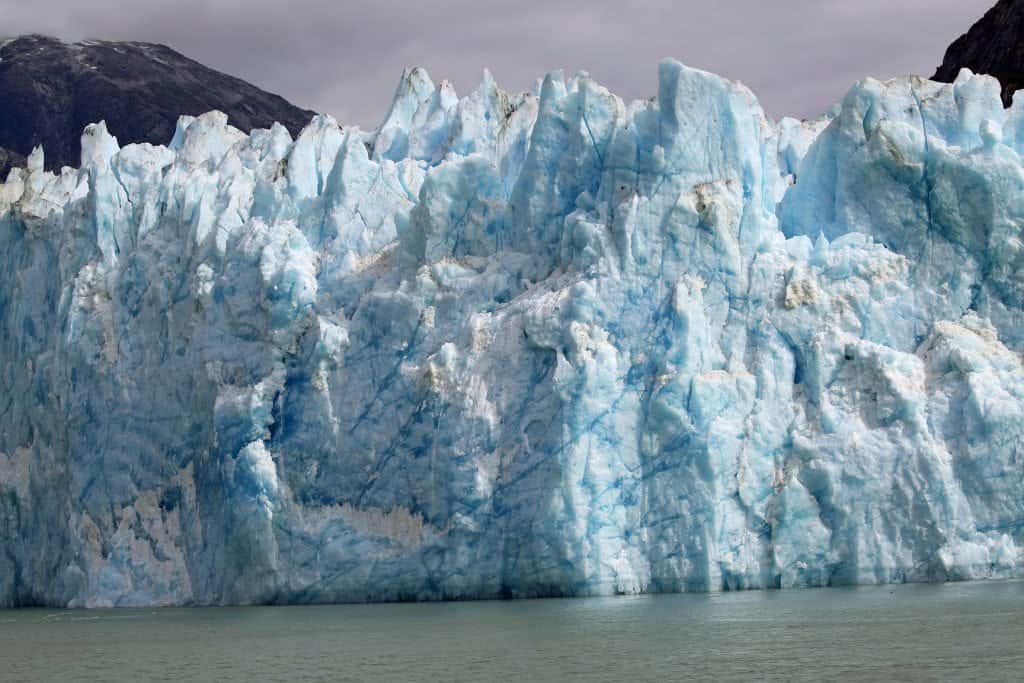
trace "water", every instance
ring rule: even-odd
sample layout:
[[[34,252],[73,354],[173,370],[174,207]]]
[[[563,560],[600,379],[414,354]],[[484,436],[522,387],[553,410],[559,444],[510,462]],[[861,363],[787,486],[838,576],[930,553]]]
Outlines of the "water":
[[[1024,680],[1024,582],[1010,582],[614,598],[430,604],[73,611],[55,610],[0,611],[0,681],[169,680],[252,681],[275,680],[352,681],[664,681],[710,678],[721,680]]]

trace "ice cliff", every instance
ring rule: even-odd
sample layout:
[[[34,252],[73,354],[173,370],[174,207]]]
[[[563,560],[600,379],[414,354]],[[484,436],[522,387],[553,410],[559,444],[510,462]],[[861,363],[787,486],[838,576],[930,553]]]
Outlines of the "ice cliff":
[[[405,73],[383,125],[369,134],[318,116],[294,141],[280,125],[244,136],[217,113],[182,119],[169,146],[119,145],[101,123],[85,129],[81,168],[47,173],[40,150],[0,190],[0,604],[127,605],[429,599],[733,589],[998,577],[1024,575],[1024,100],[1004,111],[997,81],[965,72],[950,86],[915,78],[858,83],[828,120],[770,122],[747,88],[670,61],[660,65],[658,97],[626,104],[584,75],[550,74],[536,93],[507,95],[489,78],[463,100],[418,69]]]

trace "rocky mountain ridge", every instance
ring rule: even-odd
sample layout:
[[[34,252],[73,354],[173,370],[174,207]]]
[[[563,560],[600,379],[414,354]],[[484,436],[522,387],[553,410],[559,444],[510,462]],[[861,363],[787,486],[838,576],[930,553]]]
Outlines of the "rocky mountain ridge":
[[[240,79],[215,71],[165,46],[141,42],[116,42],[92,40],[70,43],[43,35],[31,35],[0,41],[0,179],[15,165],[21,165],[35,146],[43,145],[48,169],[58,170],[63,166],[78,166],[80,161],[80,137],[85,126],[102,120],[122,144],[137,142],[168,144],[180,115],[199,115],[211,110],[224,111],[232,125],[244,131],[269,127],[274,121],[282,123],[295,136],[310,120],[314,112],[295,106],[283,98],[260,89]]]

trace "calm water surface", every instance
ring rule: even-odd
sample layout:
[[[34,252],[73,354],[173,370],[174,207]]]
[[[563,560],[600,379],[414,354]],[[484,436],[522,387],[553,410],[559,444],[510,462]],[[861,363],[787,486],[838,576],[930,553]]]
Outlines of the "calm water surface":
[[[3,681],[166,680],[252,681],[273,680],[357,681],[670,681],[712,678],[719,680],[1024,680],[1024,582],[1010,582],[591,599],[429,604],[75,611],[55,610],[0,611],[0,677]]]

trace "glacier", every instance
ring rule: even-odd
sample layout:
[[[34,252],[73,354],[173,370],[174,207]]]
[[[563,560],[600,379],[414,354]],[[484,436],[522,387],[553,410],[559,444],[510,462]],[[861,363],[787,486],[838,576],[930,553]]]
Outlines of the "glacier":
[[[532,93],[506,94],[488,73],[467,98],[415,68],[404,73],[382,126],[369,133],[318,115],[294,141],[281,125],[244,135],[217,112],[182,120],[168,146],[119,145],[100,122],[84,130],[81,168],[48,173],[40,149],[0,189],[0,605],[116,606],[457,599],[746,589],[1024,576],[1024,97],[1004,110],[997,81],[963,71],[953,85],[912,77],[858,82],[831,114],[817,121],[770,120],[746,87],[669,60],[660,64],[657,97],[627,104],[586,75],[549,74]]]

